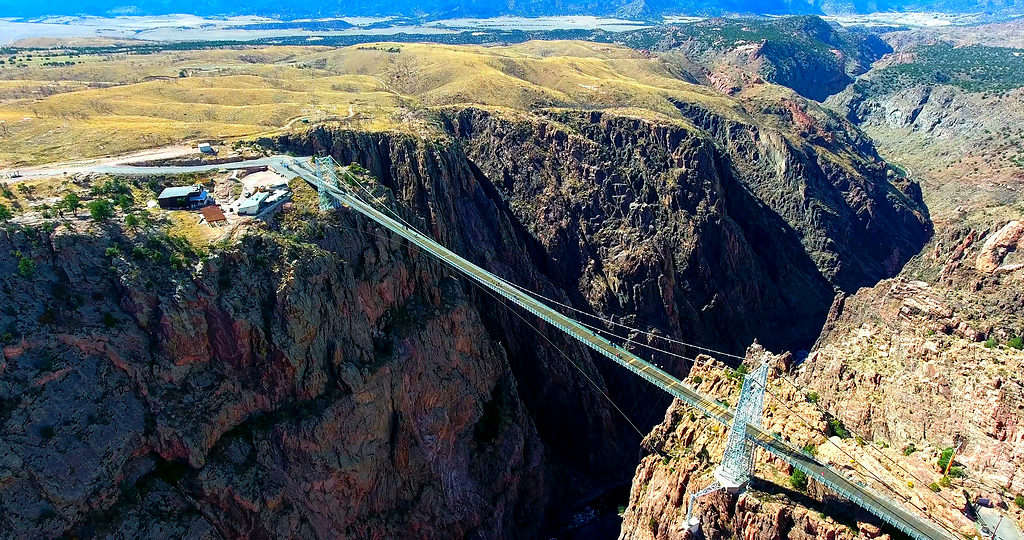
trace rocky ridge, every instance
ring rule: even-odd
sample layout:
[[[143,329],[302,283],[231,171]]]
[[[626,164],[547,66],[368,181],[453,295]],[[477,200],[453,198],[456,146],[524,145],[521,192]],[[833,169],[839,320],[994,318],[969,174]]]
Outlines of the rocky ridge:
[[[794,16],[770,20],[752,19],[711,19],[685,24],[669,25],[617,34],[615,39],[632,47],[657,51],[666,62],[695,80],[707,83],[732,95],[751,84],[768,82],[788,87],[805,97],[820,101],[843,90],[859,75],[867,71],[873,62],[892,51],[891,47],[876,35],[833,25],[816,16]]]

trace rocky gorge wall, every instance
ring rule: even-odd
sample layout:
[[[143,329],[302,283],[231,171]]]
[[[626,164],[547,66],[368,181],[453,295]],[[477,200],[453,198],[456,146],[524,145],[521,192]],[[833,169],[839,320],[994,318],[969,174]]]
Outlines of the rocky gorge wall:
[[[348,211],[318,212],[298,185],[295,204],[267,226],[256,225],[230,242],[198,251],[154,229],[127,232],[116,223],[88,228],[80,222],[7,231],[0,254],[5,340],[0,371],[0,528],[30,536],[269,537],[531,537],[564,521],[560,513],[631,477],[639,439],[600,395],[607,391],[641,427],[656,423],[668,401],[557,333],[523,318],[398,239]],[[813,147],[796,147],[771,130],[704,117],[706,128],[692,129],[594,112],[550,113],[525,118],[466,108],[441,113],[439,139],[317,128],[266,143],[303,153],[324,153],[368,168],[411,220],[450,248],[483,266],[546,296],[635,325],[734,349],[758,337],[779,347],[813,341],[838,285],[885,277],[887,264],[866,263],[881,253],[899,263],[929,231],[913,193],[896,196],[882,168],[830,168]],[[869,251],[860,251],[856,238],[874,238]],[[26,276],[18,264],[27,257],[35,269]]]

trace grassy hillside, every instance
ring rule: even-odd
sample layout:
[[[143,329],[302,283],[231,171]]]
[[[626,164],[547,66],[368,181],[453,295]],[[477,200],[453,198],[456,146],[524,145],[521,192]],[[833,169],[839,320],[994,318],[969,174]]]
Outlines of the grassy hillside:
[[[414,44],[375,44],[336,49],[312,47],[242,48],[76,57],[73,66],[44,66],[37,58],[21,67],[8,67],[0,71],[0,136],[0,167],[116,153],[183,140],[249,136],[321,121],[338,121],[355,128],[418,131],[432,129],[428,107],[468,103],[525,110],[541,107],[627,108],[669,118],[679,117],[668,98],[702,102],[727,112],[736,105],[709,90],[673,79],[658,61],[625,48],[582,42],[530,42],[510,47],[449,46]]]
[[[339,48],[315,47],[243,47],[187,51],[161,51],[149,54],[103,54],[93,58],[75,57],[74,65],[54,66],[38,62],[0,71],[0,168],[113,154],[182,141],[254,137],[326,121],[361,130],[388,130],[427,135],[439,132],[436,107],[471,105],[525,112],[546,108],[598,109],[690,126],[680,113],[678,103],[696,104],[726,118],[776,127],[802,145],[807,118],[816,117],[824,126],[832,121],[814,103],[802,106],[810,116],[797,123],[789,109],[802,99],[786,89],[772,85],[731,98],[705,86],[687,83],[674,76],[672,64],[656,56],[622,46],[580,41],[534,41],[503,47],[455,45],[382,43]],[[786,101],[781,114],[776,105]]]

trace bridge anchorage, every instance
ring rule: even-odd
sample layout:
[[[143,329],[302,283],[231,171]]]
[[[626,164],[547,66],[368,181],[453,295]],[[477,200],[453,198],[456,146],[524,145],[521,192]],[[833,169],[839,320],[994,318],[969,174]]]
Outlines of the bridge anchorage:
[[[909,509],[921,510],[907,496],[875,476],[876,480],[902,499],[898,502],[882,495],[862,482],[856,482],[778,437],[763,431],[761,424],[769,363],[765,362],[744,379],[736,409],[732,410],[602,335],[593,328],[566,315],[545,301],[557,303],[506,280],[470,262],[418,230],[377,198],[352,175],[345,171],[339,179],[340,166],[330,157],[287,160],[271,165],[285,174],[297,174],[318,190],[323,209],[343,208],[360,214],[398,235],[483,288],[527,311],[637,376],[691,407],[703,415],[729,428],[723,463],[715,470],[713,483],[689,501],[690,512],[697,497],[717,489],[739,492],[748,485],[752,469],[753,447],[759,447],[804,473],[810,478],[917,540],[954,539],[960,535],[927,517]]]

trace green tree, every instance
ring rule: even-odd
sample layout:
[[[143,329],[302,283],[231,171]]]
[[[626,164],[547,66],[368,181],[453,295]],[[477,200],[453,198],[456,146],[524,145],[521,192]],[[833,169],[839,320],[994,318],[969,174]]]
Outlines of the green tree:
[[[95,221],[102,222],[107,220],[113,216],[113,206],[109,200],[103,199],[98,199],[88,203],[87,205],[91,218]]]
[[[62,199],[60,203],[61,207],[75,215],[81,206],[81,201],[78,195],[73,192],[68,192]]]
[[[5,223],[9,221],[9,220],[13,218],[13,213],[6,205],[0,204],[0,223]]]
[[[846,428],[842,421],[834,417],[830,417],[827,422],[829,429],[832,435],[837,436],[842,439],[846,439],[850,437],[850,434]]]

